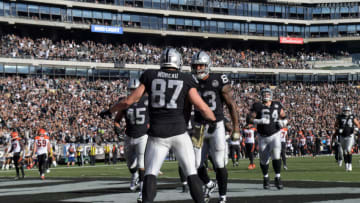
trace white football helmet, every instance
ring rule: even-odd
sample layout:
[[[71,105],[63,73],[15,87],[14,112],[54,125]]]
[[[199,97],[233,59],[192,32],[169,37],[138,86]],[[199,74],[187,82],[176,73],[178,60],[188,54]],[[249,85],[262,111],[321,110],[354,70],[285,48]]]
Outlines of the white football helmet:
[[[181,70],[182,64],[182,58],[180,54],[176,49],[172,48],[166,48],[162,53],[160,59],[160,68],[163,69],[174,68],[178,70]]]
[[[350,106],[344,106],[342,110],[343,115],[348,116],[350,116],[352,112]]]

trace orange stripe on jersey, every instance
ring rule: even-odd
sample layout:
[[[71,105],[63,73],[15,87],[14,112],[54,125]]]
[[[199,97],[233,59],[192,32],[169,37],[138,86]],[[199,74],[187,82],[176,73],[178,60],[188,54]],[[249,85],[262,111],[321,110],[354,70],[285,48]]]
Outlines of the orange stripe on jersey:
[[[256,131],[256,128],[251,128],[251,130]]]

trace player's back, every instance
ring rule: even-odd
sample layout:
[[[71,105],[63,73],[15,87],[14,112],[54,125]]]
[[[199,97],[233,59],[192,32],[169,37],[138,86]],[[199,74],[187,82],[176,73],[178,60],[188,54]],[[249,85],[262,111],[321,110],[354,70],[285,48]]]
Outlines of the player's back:
[[[149,105],[150,129],[149,133],[151,136],[166,137],[173,136],[177,134],[183,134],[186,130],[186,122],[184,116],[184,112],[185,100],[190,89],[196,87],[196,82],[191,75],[183,73],[179,71],[167,70],[147,70],[141,75],[140,82],[145,85],[145,89],[149,96]],[[174,128],[170,127],[175,123]],[[167,129],[160,129],[165,128]]]
[[[35,142],[37,146],[37,153],[38,155],[42,154],[46,154],[47,152],[47,146],[49,142],[49,138],[46,136],[36,136],[35,138]]]

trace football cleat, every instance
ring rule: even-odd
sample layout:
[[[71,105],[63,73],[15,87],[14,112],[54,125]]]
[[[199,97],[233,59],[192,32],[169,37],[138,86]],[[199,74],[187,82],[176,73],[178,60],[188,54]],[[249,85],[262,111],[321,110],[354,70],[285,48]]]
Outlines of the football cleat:
[[[256,165],[254,164],[252,164],[252,169],[255,169],[256,167]]]
[[[226,203],[226,197],[220,197],[218,203]]]
[[[183,184],[182,187],[182,191],[183,193],[187,193],[189,191],[188,186],[187,184]]]
[[[142,194],[143,193],[139,192],[139,195],[137,199],[137,203],[142,203],[143,202],[142,199]]]
[[[352,164],[350,162],[348,165],[348,170],[346,171],[351,172],[352,170]]]
[[[216,188],[216,183],[212,181],[211,182],[211,183],[209,187],[206,185],[205,186],[205,191],[204,196],[205,202],[209,202],[210,200],[211,194]]]
[[[279,190],[283,189],[283,185],[281,181],[280,177],[275,177],[274,182],[275,180],[275,185]]]
[[[134,180],[133,178],[130,184],[130,190],[133,192],[135,192],[139,186],[139,179],[138,178],[134,178]]]
[[[270,182],[269,177],[264,177],[263,184],[263,188],[266,189],[270,189]]]
[[[48,169],[47,168],[46,173],[50,173],[50,169]]]
[[[283,166],[284,170],[288,170],[288,167],[285,165]]]
[[[17,176],[13,179],[15,180],[19,180],[20,178],[21,177]]]
[[[44,180],[45,180],[45,175],[43,174],[41,174],[41,179]]]
[[[342,165],[342,160],[339,160],[338,163],[339,167],[343,166]]]

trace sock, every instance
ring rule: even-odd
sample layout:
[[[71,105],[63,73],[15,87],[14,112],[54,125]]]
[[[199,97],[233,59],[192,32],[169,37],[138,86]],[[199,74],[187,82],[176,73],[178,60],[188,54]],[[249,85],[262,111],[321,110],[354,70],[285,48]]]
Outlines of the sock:
[[[136,168],[129,168],[129,170],[132,175],[137,172],[138,169]]]
[[[143,188],[142,194],[143,202],[149,203],[152,203],[154,201],[156,194],[156,176],[152,175],[147,175],[144,177]]]
[[[179,165],[178,170],[180,178],[181,183],[182,182],[186,182],[186,177],[181,167]]]
[[[206,184],[210,182],[210,179],[207,173],[207,169],[204,167],[202,166],[198,168],[198,174],[199,178],[203,181],[204,184]]]
[[[264,165],[260,163],[260,165],[262,172],[265,178],[265,175],[269,174],[268,173],[269,164]]]
[[[191,175],[187,177],[190,193],[194,202],[198,203],[202,203],[204,202],[202,186],[202,182],[199,177],[198,175]]]
[[[218,168],[216,171],[216,177],[218,184],[219,188],[219,192],[220,196],[225,195],[226,195],[227,189],[227,183],[228,177],[228,173],[226,168]]]
[[[277,160],[272,160],[273,168],[276,174],[280,174],[281,170],[281,160],[279,159]]]
[[[280,173],[277,173],[275,176],[275,177],[280,178]]]

